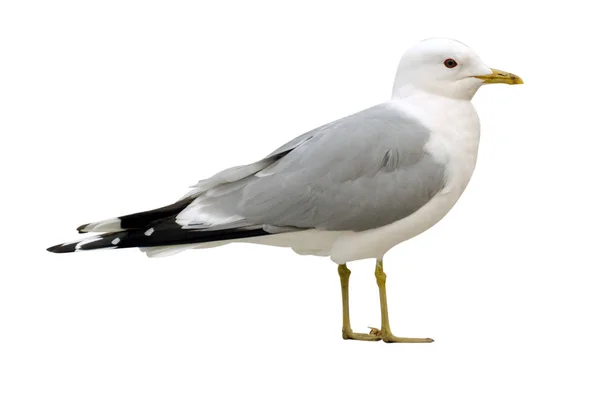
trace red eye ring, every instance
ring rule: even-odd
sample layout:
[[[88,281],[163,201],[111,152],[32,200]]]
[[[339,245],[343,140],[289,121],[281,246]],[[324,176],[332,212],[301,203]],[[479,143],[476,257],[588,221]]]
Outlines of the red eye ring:
[[[444,61],[444,65],[448,68],[453,68],[457,66],[458,64],[454,59],[450,58],[449,58]]]

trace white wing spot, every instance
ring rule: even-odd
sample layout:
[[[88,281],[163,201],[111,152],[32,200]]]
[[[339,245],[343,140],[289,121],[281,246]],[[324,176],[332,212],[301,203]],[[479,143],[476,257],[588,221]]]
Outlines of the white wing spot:
[[[152,228],[148,229],[147,231],[145,231],[144,235],[149,236],[153,234],[154,230],[154,228]]]
[[[116,238],[110,242],[112,243],[110,244],[116,245],[120,242],[120,238]]]
[[[101,240],[102,240],[102,237],[100,236],[96,236],[80,241],[77,245],[76,243],[75,251],[79,251],[82,250],[82,246]]]

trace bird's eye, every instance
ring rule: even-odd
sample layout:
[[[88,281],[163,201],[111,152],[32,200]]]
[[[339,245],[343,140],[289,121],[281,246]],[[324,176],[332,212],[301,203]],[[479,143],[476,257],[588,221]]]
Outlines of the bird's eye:
[[[454,59],[450,58],[449,58],[444,61],[444,65],[448,68],[453,68],[457,66],[458,64]]]

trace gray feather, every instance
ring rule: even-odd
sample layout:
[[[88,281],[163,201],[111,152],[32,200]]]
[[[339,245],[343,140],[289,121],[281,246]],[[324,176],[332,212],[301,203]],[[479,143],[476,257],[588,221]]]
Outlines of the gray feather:
[[[425,148],[430,132],[415,119],[402,114],[387,104],[382,104],[323,126],[298,137],[280,148],[261,161],[239,168],[247,173],[249,167],[257,167],[254,173],[241,178],[229,175],[234,180],[225,187],[221,184],[212,187],[217,190],[204,190],[196,200],[178,216],[178,222],[194,227],[221,229],[233,224],[249,226],[264,225],[281,228],[288,228],[361,231],[386,225],[409,216],[429,201],[444,185],[445,167],[434,160]]]

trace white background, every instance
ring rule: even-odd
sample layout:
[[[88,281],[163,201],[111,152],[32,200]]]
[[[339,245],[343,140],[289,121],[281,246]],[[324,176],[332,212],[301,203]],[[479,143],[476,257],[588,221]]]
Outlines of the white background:
[[[0,417],[288,417],[305,416],[506,417],[557,416],[597,417],[600,369],[598,235],[598,43],[597,16],[587,2],[544,3],[461,1],[417,2],[285,2],[23,1],[5,1],[0,8],[1,261],[0,268]],[[335,265],[326,259],[298,256],[289,250],[239,244],[162,259],[148,259],[135,249],[59,255],[44,252],[45,247],[75,238],[74,228],[83,223],[171,203],[187,191],[187,186],[226,167],[255,161],[301,132],[388,99],[400,54],[416,41],[435,36],[453,37],[467,43],[491,66],[516,73],[524,79],[524,86],[485,86],[474,99],[483,127],[478,166],[468,190],[450,214],[433,229],[387,253],[386,264],[392,327],[397,335],[435,338],[431,345],[395,345],[350,341],[341,339],[341,301]],[[373,260],[350,264],[352,323],[357,332],[380,324]]]

